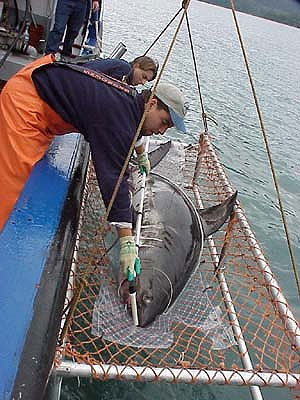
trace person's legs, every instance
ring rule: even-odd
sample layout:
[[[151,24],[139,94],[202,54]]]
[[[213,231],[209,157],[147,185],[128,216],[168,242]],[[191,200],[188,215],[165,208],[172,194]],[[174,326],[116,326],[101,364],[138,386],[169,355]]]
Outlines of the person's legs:
[[[69,19],[73,12],[74,6],[74,0],[58,0],[55,15],[55,23],[53,29],[49,34],[45,51],[46,54],[51,53],[56,53],[58,50],[67,24]]]
[[[73,11],[68,20],[67,29],[64,41],[63,47],[62,54],[66,56],[72,56],[72,47],[75,40],[78,34],[83,23],[86,11],[87,3],[85,0],[79,0],[74,7]]]
[[[87,42],[87,44],[91,46],[95,46],[97,41],[96,33],[96,29],[95,24],[98,23],[99,25],[99,10],[97,10],[92,12],[90,20],[89,31]]]

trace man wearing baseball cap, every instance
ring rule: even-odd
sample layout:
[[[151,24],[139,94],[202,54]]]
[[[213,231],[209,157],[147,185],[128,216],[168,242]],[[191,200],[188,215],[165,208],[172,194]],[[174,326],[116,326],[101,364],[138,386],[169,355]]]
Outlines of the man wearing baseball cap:
[[[0,123],[1,127],[0,146],[0,232],[4,225],[34,165],[42,158],[55,135],[60,135],[72,132],[80,132],[90,144],[91,154],[104,203],[107,207],[143,114],[146,113],[140,136],[137,141],[135,147],[140,168],[149,173],[150,168],[147,155],[144,150],[142,137],[154,134],[164,134],[167,129],[174,126],[185,133],[185,128],[183,120],[186,111],[183,94],[177,87],[169,83],[159,83],[153,98],[149,101],[151,92],[147,89],[140,94],[128,85],[105,75],[98,70],[57,63],[52,55],[48,55],[35,61],[21,70],[7,82],[0,96]],[[127,268],[132,269],[135,261],[135,246],[132,234],[132,219],[127,171],[122,180],[116,197],[108,217],[109,222],[116,225],[120,238],[121,249],[120,260],[125,272]]]
[[[182,133],[186,133],[186,128],[184,122],[184,118],[187,110],[183,93],[175,86],[169,83],[161,83],[157,85],[155,93],[156,97],[163,103],[167,106],[174,126]]]

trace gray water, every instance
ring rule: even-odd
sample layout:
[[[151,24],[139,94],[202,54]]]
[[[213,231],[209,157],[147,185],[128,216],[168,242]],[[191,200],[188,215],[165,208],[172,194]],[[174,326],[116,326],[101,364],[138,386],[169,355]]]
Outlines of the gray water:
[[[209,129],[220,158],[233,185],[239,192],[239,198],[245,210],[252,229],[260,243],[285,296],[298,320],[300,319],[300,304],[270,169],[242,56],[232,17],[231,11],[193,0],[189,10],[189,18],[200,78],[202,96],[207,114],[215,119],[219,126],[209,123]],[[300,259],[300,159],[299,155],[300,63],[300,29],[243,14],[237,13],[250,67],[279,184],[290,235],[299,271]],[[153,0],[149,1],[119,0],[105,1],[104,22],[104,52],[109,53],[120,40],[127,45],[128,51],[124,58],[131,60],[145,51],[180,7],[181,0]],[[62,399],[95,399],[127,400],[135,398],[144,399],[170,399],[207,400],[251,399],[248,389],[231,387],[132,383],[118,382],[91,383],[83,380],[79,388],[76,380],[64,382]],[[187,31],[185,23],[162,79],[179,85],[185,92],[190,104],[189,111],[186,119],[189,132],[195,136],[202,130],[201,112]],[[174,23],[149,54],[162,62],[176,27]],[[265,400],[280,400],[291,399],[290,391],[279,389],[262,389]],[[190,142],[194,140],[189,136],[183,137],[174,130],[170,130],[169,137]]]

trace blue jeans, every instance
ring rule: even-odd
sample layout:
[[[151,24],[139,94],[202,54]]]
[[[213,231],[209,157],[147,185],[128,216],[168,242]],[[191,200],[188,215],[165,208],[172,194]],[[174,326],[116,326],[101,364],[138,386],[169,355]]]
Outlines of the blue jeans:
[[[100,14],[98,10],[96,11],[91,13],[91,16],[89,22],[90,24],[88,28],[88,33],[87,44],[91,46],[95,46],[96,44],[96,30],[95,23],[98,23],[98,28],[100,24],[99,22],[99,18]]]
[[[72,52],[72,46],[76,38],[83,23],[84,18],[86,10],[88,0],[58,0],[55,15],[55,22],[53,30],[50,33],[48,38],[47,45],[45,51],[46,54],[51,53],[55,53],[58,51],[60,43],[62,39],[66,26],[67,28],[66,33],[63,45],[62,54],[67,56],[71,56]]]

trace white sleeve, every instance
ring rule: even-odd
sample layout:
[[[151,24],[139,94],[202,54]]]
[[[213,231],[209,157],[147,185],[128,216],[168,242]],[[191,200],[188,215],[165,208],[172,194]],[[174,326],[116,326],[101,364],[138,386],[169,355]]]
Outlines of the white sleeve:
[[[132,223],[126,222],[111,222],[109,223],[117,228],[127,228],[132,229]]]
[[[144,141],[144,137],[142,137],[138,140],[137,141],[135,145],[135,148],[140,146],[143,145]]]

